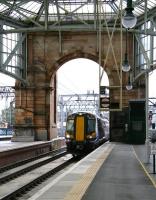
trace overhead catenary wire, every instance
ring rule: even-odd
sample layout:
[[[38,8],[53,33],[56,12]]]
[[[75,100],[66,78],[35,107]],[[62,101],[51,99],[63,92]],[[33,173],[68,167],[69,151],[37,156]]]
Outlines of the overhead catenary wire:
[[[63,83],[59,83],[58,88],[58,89],[62,90],[63,89],[65,91],[64,89],[68,89],[66,90],[72,93],[71,94],[79,95],[79,94],[70,88],[66,87]],[[60,87],[61,84],[63,88]],[[61,92],[62,94],[64,93],[62,92]],[[60,95],[60,94],[59,93],[59,95]]]
[[[65,73],[61,73],[64,75],[62,76],[66,78],[65,84],[68,80],[71,84],[73,88],[73,85],[76,90],[77,90],[81,89],[75,85],[75,81],[74,83],[69,77],[67,77]],[[58,77],[58,83],[61,83],[63,86],[64,84],[59,81],[59,75]]]

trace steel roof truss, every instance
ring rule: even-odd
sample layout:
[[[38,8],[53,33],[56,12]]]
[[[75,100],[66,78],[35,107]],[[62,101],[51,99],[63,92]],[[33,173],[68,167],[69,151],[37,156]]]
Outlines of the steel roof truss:
[[[136,34],[135,33],[135,37],[137,41],[143,55],[148,67],[150,66],[150,61],[144,47],[139,36]]]
[[[21,81],[22,83],[27,84],[27,81],[17,74],[14,74],[2,68],[0,68],[0,72],[1,72],[13,78]]]
[[[43,14],[44,8],[44,1],[41,5],[39,10],[36,16],[35,21],[39,23],[39,20],[42,14]]]
[[[48,28],[48,12],[49,4],[48,0],[44,0],[45,16],[45,30],[49,29]]]
[[[39,27],[41,27],[43,26],[31,18],[28,17],[21,12],[20,12],[18,7],[16,6],[18,5],[14,5],[14,9],[17,13],[26,18],[26,19],[31,21],[31,22]],[[7,2],[5,1],[7,0],[1,0],[3,3],[11,9],[12,5]]]
[[[96,13],[96,9],[97,1],[96,0],[92,0],[94,1],[94,29],[96,29],[96,15],[97,17]]]
[[[21,45],[25,39],[26,38],[26,34],[23,34],[23,35],[19,41],[17,43],[12,51],[9,55],[5,62],[2,66],[3,70],[4,69],[6,68],[13,57],[18,49],[20,49],[18,48],[22,46]]]
[[[85,22],[85,21],[81,19],[77,16],[76,16],[74,12],[75,12],[81,8],[85,6],[83,5],[85,5],[89,2],[87,2],[81,5],[77,8],[72,11],[73,12],[68,12],[68,10],[67,10],[58,4],[56,5],[56,3],[53,3],[57,6],[58,6],[58,8],[62,9],[66,14],[64,17],[60,18],[60,21],[62,21],[68,16],[72,17],[72,16],[76,18],[77,19],[79,19],[77,20],[88,26],[89,24]],[[59,23],[57,22],[56,21],[53,25],[53,26]]]

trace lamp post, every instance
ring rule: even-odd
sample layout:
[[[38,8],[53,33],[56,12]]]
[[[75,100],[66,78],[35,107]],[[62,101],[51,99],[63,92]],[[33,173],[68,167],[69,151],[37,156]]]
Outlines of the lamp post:
[[[132,11],[135,9],[132,7],[132,0],[127,0],[127,7],[125,9],[125,13],[122,19],[122,25],[127,29],[133,28],[136,24],[137,20],[136,16],[134,15]]]

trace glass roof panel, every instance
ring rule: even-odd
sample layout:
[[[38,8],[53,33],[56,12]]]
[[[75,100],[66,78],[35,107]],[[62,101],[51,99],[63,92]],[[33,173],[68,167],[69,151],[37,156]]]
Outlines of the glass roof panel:
[[[7,9],[8,7],[4,5],[0,4],[0,13]]]
[[[12,13],[11,11],[10,17],[15,18],[16,18],[20,19],[21,17],[21,15],[15,11],[13,11]],[[23,17],[22,16],[22,18],[23,18]]]
[[[32,12],[33,13],[37,13],[41,5],[39,3],[32,1],[27,3],[24,5],[19,6],[24,9]]]
[[[98,16],[100,12],[103,14],[101,16],[104,20],[104,16],[107,19],[113,19],[116,14],[117,14],[119,9],[121,9],[120,3],[122,2],[122,9],[124,10],[127,5],[127,0],[70,0],[56,0],[58,1],[52,0],[38,0],[3,0],[0,4],[0,19],[8,21],[10,17],[18,22],[26,23],[29,21],[37,20],[37,23],[45,23],[45,16],[48,10],[48,23],[54,23],[58,21],[58,19],[65,22],[70,20],[75,22],[85,20],[83,21],[95,20],[95,16]],[[145,0],[133,0],[134,14],[138,17],[145,13]],[[156,8],[156,0],[147,0],[147,11],[150,12],[154,8]],[[48,6],[49,9],[45,8]],[[101,11],[100,10],[101,5]]]
[[[57,13],[57,9],[55,5],[49,5],[49,14],[56,14]],[[62,10],[64,14],[64,10],[60,9],[60,14]]]

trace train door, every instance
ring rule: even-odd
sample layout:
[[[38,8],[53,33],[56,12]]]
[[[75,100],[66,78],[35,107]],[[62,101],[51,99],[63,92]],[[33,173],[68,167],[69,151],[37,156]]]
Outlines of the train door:
[[[77,116],[76,119],[76,141],[83,141],[84,139],[84,131],[85,127],[84,129],[85,125],[85,121],[83,116]]]

